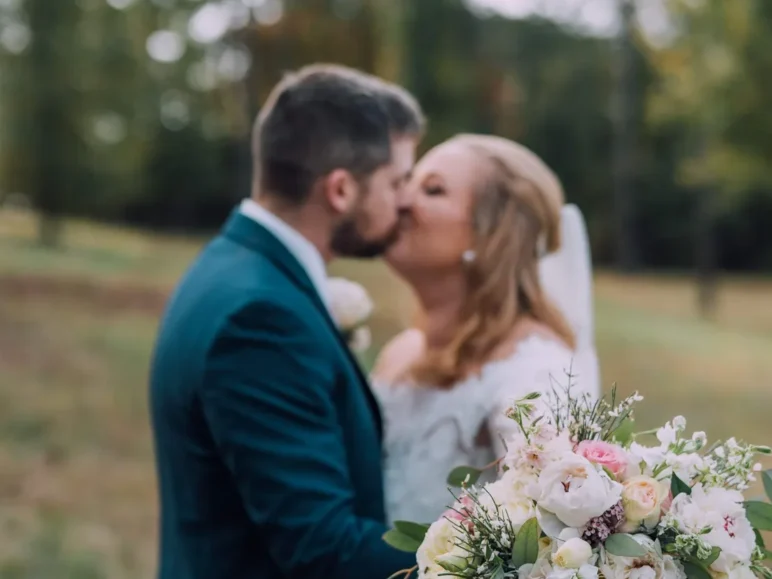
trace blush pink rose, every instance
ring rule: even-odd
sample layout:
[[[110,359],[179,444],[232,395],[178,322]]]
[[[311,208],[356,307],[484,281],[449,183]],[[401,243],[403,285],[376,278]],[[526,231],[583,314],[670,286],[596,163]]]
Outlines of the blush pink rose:
[[[606,468],[618,479],[622,476],[628,465],[628,461],[627,456],[623,449],[613,444],[601,441],[582,441],[575,449],[576,454],[580,455],[588,460],[592,463]]]

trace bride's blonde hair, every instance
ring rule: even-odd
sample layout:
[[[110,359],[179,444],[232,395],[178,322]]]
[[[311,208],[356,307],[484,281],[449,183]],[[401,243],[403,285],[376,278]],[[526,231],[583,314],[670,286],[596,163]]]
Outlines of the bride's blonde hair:
[[[461,143],[481,159],[484,173],[474,193],[472,219],[475,259],[465,266],[468,284],[468,295],[451,342],[441,348],[429,351],[412,369],[413,378],[419,383],[448,388],[484,364],[510,335],[518,322],[527,317],[546,325],[570,347],[575,349],[575,336],[566,319],[542,291],[538,270],[539,255],[556,251],[560,245],[560,217],[564,199],[563,189],[556,175],[530,150],[509,140],[493,136],[462,134],[452,140]]]

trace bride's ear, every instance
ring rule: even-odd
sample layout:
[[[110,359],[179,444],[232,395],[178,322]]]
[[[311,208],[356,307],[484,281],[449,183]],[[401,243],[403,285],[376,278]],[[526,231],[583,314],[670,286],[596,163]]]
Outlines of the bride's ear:
[[[336,169],[323,178],[321,184],[323,197],[335,213],[342,214],[348,214],[356,204],[359,194],[359,186],[357,182],[349,171],[342,169]]]

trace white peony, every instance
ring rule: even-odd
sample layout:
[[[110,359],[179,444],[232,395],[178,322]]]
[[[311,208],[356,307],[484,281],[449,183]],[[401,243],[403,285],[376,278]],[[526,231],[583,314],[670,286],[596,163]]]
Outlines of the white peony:
[[[435,579],[448,572],[436,561],[441,557],[454,553],[456,548],[456,527],[451,521],[443,517],[431,525],[416,553],[418,568],[418,577],[428,579]]]
[[[686,579],[686,575],[681,564],[668,555],[663,555],[659,542],[653,540],[645,535],[639,534],[632,537],[648,551],[646,555],[636,558],[615,556],[605,552],[601,559],[600,570],[605,579]]]
[[[525,493],[525,482],[517,471],[509,470],[499,480],[488,484],[478,498],[480,506],[490,513],[495,513],[498,506],[499,512],[504,511],[513,525],[516,533],[524,523],[536,515],[533,501],[528,498]]]
[[[748,565],[738,565],[729,571],[727,575],[727,579],[756,579],[756,575],[750,568]]]
[[[709,527],[711,531],[700,537],[709,545],[722,549],[719,557],[711,566],[711,570],[722,573],[728,573],[739,565],[747,565],[750,561],[755,545],[755,536],[752,527],[747,519],[743,505],[743,495],[737,491],[714,487],[706,488],[699,484],[692,488],[691,495],[681,494],[674,498],[668,516],[668,522],[676,527],[681,533],[698,534]]]
[[[593,518],[601,515],[621,499],[622,485],[610,479],[606,473],[596,467],[586,459],[572,453],[564,453],[558,460],[547,465],[538,478],[539,495],[536,502],[540,508],[555,515],[562,523],[570,527],[582,527]]]
[[[364,288],[359,284],[343,278],[329,278],[327,288],[327,299],[331,314],[341,331],[351,331],[364,323],[371,315],[374,308],[372,300]]]

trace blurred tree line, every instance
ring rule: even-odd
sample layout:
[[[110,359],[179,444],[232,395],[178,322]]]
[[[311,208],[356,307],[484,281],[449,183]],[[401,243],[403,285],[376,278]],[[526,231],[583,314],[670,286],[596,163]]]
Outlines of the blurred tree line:
[[[707,304],[715,268],[772,271],[772,175],[765,162],[772,152],[772,4],[767,0],[667,0],[669,37],[655,41],[640,31],[633,0],[619,0],[620,34],[615,38],[587,36],[544,19],[511,20],[483,13],[458,0],[0,0],[0,193],[25,192],[41,216],[40,240],[56,245],[62,215],[77,214],[168,230],[212,230],[249,190],[249,130],[261,103],[282,72],[313,61],[341,62],[405,84],[420,99],[431,121],[424,149],[460,131],[492,132],[521,141],[542,156],[562,178],[570,201],[579,204],[587,217],[596,261],[630,268],[698,268],[705,280]]]

